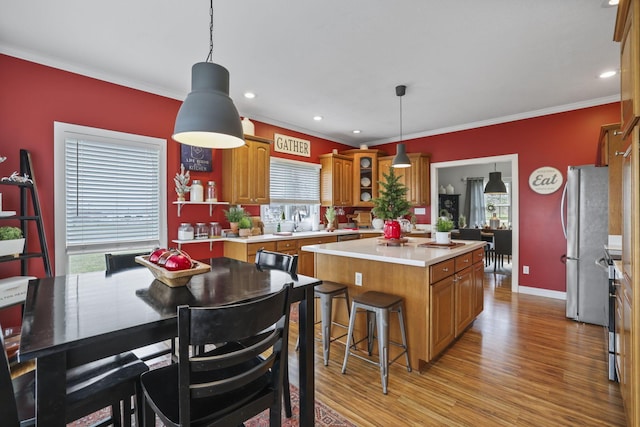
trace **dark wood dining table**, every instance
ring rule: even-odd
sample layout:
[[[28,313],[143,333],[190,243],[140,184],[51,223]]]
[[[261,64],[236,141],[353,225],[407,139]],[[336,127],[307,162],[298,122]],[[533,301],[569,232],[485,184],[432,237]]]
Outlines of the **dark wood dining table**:
[[[299,354],[300,426],[314,426],[314,341],[313,334],[314,286],[323,283],[319,279],[301,275],[293,277],[283,271],[271,270],[261,271],[253,264],[226,258],[214,258],[204,261],[211,265],[211,271],[193,277],[187,286],[171,288],[154,279],[150,271],[143,267],[131,269],[110,275],[100,272],[36,279],[29,282],[25,303],[19,357],[21,361],[36,359],[36,404],[37,426],[65,426],[66,370],[91,361],[169,339],[177,335],[176,307],[183,304],[212,307],[228,304],[266,295],[281,289],[287,283],[293,283],[293,301],[300,301],[299,310],[300,349]]]

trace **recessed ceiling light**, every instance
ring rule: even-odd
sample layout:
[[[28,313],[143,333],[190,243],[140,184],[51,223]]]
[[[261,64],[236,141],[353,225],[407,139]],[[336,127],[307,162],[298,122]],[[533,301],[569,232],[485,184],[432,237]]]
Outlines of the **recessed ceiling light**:
[[[601,6],[601,7],[606,8],[617,6],[619,2],[619,0],[603,0]]]
[[[321,116],[317,115],[313,117],[313,120],[318,121],[320,121],[324,118]]]
[[[600,74],[599,77],[604,79],[605,78],[609,78],[615,76],[617,73],[617,71],[613,70],[608,70],[610,71],[606,71]]]
[[[620,0],[609,0],[608,3],[609,5],[613,6],[618,5],[619,1]]]
[[[361,133],[361,130],[357,129],[355,130],[353,130],[352,133],[357,134]]]
[[[256,97],[255,93],[251,92],[245,92],[244,95],[245,98],[252,99]]]

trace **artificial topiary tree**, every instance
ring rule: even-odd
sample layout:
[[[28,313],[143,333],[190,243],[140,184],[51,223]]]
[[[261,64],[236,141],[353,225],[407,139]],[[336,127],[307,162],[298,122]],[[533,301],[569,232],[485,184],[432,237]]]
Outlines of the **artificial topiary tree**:
[[[383,173],[384,181],[379,181],[380,188],[379,191],[379,197],[373,199],[374,207],[372,211],[375,216],[384,220],[394,220],[410,213],[409,209],[410,205],[406,199],[407,187],[399,181],[400,175],[396,175],[394,168],[390,168],[389,173]]]

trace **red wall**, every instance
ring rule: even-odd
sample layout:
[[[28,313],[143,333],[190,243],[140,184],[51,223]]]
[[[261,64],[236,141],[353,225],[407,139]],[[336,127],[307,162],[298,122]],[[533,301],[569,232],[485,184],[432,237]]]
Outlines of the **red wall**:
[[[162,138],[168,141],[168,176],[167,189],[170,199],[174,193],[172,178],[179,168],[179,145],[171,139],[175,116],[180,105],[178,101],[6,56],[0,54],[0,154],[9,158],[0,165],[0,175],[5,176],[19,169],[18,152],[21,147],[30,150],[33,156],[50,251],[53,255],[54,206],[55,192],[53,185],[53,122],[58,121]],[[569,165],[594,163],[600,125],[619,122],[619,104],[606,105],[458,132],[406,141],[407,151],[431,153],[431,162],[438,162],[515,153],[519,153],[520,192],[520,264],[530,266],[531,275],[520,275],[520,285],[565,291],[564,267],[559,258],[566,250],[559,220],[560,192],[545,196],[534,193],[528,188],[528,175],[539,166],[553,166],[564,172]],[[318,162],[317,156],[336,148],[340,150],[351,147],[278,127],[256,122],[256,135],[272,139],[275,132],[312,140],[312,156],[310,161]],[[203,220],[202,213],[192,206],[186,207],[179,219],[173,204],[168,206],[168,225],[169,239],[175,239],[179,222]],[[220,182],[221,155],[213,150],[213,173],[192,173],[193,178]],[[194,257],[209,257],[208,244],[189,245],[188,250]],[[0,277],[18,273],[17,263],[0,263]],[[7,210],[17,205],[17,197],[5,191],[4,205]],[[42,275],[41,263],[34,259],[30,264],[32,274]],[[217,208],[212,219],[225,223],[221,208]],[[393,144],[376,147],[394,154]],[[304,160],[308,159],[279,154],[272,151],[274,156]],[[215,245],[214,256],[221,255],[221,245]],[[251,213],[257,213],[257,208],[250,208]],[[428,216],[419,219],[429,221]]]
[[[566,242],[562,232],[560,220],[560,190],[550,195],[541,195],[534,192],[528,187],[528,178],[532,171],[542,166],[552,166],[563,172],[565,180],[568,165],[595,164],[599,132],[602,125],[619,122],[620,108],[618,102],[605,105],[457,132],[405,141],[407,152],[421,152],[430,153],[432,163],[517,153],[519,173],[519,209],[520,265],[527,265],[531,268],[529,276],[518,272],[520,285],[565,292],[565,265],[559,260],[566,251]],[[392,153],[396,151],[389,145],[378,147]],[[420,222],[429,222],[428,216],[419,218]]]

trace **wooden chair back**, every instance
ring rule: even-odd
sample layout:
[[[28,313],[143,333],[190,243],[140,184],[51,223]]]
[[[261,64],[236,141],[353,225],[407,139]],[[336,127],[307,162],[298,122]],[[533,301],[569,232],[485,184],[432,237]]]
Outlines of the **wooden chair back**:
[[[5,425],[9,427],[18,427],[20,423],[17,406],[12,383],[10,365],[5,351],[1,351],[0,362],[0,403],[0,418],[2,421],[2,425]],[[5,347],[4,338],[0,333],[0,339],[1,349]]]
[[[224,413],[229,425],[237,425],[266,409],[271,409],[270,418],[281,420],[280,404],[282,397],[283,370],[286,366],[290,303],[288,294],[292,284],[288,284],[280,291],[260,299],[232,305],[212,308],[201,308],[184,306],[178,307],[179,365],[179,412],[181,425],[191,425],[191,409],[203,405],[197,402],[226,402],[231,406],[217,409],[218,413]],[[212,351],[190,356],[190,347],[226,343]],[[237,413],[234,418],[230,414],[235,408]],[[213,412],[217,408],[208,406]]]
[[[512,255],[512,230],[493,230],[494,238],[494,251],[496,255]]]
[[[471,228],[462,228],[458,230],[459,234],[459,238],[462,240],[475,240],[479,241],[482,240],[481,231],[481,229]]]
[[[258,268],[262,270],[272,269],[279,270],[286,272],[295,278],[297,271],[298,255],[293,255],[276,252],[268,251],[261,249],[256,252],[255,263]]]
[[[150,251],[145,252],[122,254],[111,254],[109,253],[105,254],[106,274],[109,275],[121,271],[141,266],[140,264],[136,263],[135,258],[137,256],[149,255]]]

